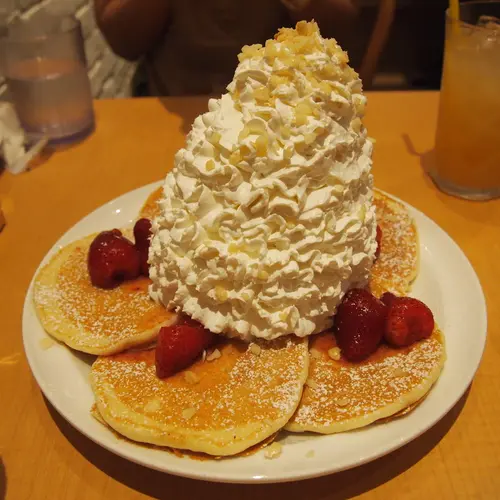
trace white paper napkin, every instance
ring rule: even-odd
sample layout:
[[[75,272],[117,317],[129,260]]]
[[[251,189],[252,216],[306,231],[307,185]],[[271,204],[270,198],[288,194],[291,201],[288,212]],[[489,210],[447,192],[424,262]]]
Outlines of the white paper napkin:
[[[0,102],[0,157],[4,159],[6,169],[14,174],[21,173],[27,169],[30,161],[41,151],[48,142],[46,138],[40,140],[28,149],[26,146],[26,139],[25,134],[20,124],[12,104],[5,102]]]

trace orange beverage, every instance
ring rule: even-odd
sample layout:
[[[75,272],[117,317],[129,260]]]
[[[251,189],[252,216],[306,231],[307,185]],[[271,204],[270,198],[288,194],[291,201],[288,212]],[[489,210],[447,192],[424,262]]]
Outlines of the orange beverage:
[[[479,200],[500,197],[500,27],[495,16],[500,14],[500,2],[472,2],[460,5],[460,21],[447,17],[447,29],[445,55],[436,141],[436,161],[431,175],[439,188],[448,193],[465,198]]]

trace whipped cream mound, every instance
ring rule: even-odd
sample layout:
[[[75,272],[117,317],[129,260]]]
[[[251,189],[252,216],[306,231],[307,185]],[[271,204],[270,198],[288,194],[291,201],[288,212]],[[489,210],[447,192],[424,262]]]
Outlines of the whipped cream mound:
[[[330,328],[337,306],[349,288],[366,285],[376,249],[376,224],[371,171],[372,145],[361,122],[366,102],[359,77],[348,65],[348,56],[333,39],[323,39],[315,23],[299,22],[295,29],[281,29],[276,37],[264,45],[243,46],[234,78],[221,99],[210,99],[208,112],[196,118],[184,148],[176,154],[174,168],[166,177],[160,215],[154,221],[150,256],[151,296],[168,308],[191,316],[213,332],[249,340],[256,337],[271,339],[292,333],[302,337]]]

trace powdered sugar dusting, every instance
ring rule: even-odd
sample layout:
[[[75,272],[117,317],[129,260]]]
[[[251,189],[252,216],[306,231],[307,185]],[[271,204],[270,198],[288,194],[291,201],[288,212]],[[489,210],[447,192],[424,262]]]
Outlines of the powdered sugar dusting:
[[[134,413],[144,414],[144,407],[151,407],[151,401],[161,401],[161,409],[147,416],[157,424],[174,425],[182,429],[203,430],[236,428],[243,425],[258,423],[260,428],[267,427],[280,420],[282,426],[296,408],[300,398],[308,360],[307,341],[296,339],[284,339],[279,341],[260,343],[261,351],[257,356],[248,349],[248,345],[235,341],[231,341],[219,347],[221,357],[211,362],[199,360],[189,368],[199,379],[198,384],[190,384],[186,382],[182,372],[163,380],[158,379],[155,372],[155,355],[153,350],[133,353],[126,353],[98,359],[92,367],[94,390],[98,399],[103,405],[112,404],[104,395],[106,387],[112,390],[115,396]],[[197,410],[188,421],[181,419],[182,411],[191,408]],[[121,413],[117,416],[122,420],[130,417]],[[133,426],[133,418],[128,423]]]
[[[413,220],[405,206],[387,197],[379,192],[375,192],[374,203],[376,207],[377,222],[382,231],[382,238],[380,254],[371,271],[370,287],[375,296],[380,296],[387,290],[402,296],[408,289],[418,270],[418,241],[417,230]]]
[[[315,381],[314,387],[307,386],[300,406],[293,418],[293,424],[328,426],[355,418],[367,418],[373,413],[394,403],[404,402],[409,393],[425,386],[436,369],[440,368],[444,358],[444,347],[439,333],[437,330],[430,338],[405,349],[392,349],[386,346],[381,346],[376,354],[363,363],[334,362],[324,351],[322,357],[311,361],[309,377]]]
[[[105,290],[94,287],[90,281],[87,268],[87,254],[91,239],[89,238],[74,247],[60,267],[54,286],[38,282],[35,293],[35,302],[49,314],[51,323],[63,331],[70,325],[77,328],[82,334],[82,342],[88,344],[93,338],[98,339],[106,338],[112,341],[129,338],[155,327],[169,320],[173,315],[149,298],[148,291],[149,279],[141,278],[127,282],[112,290]]]

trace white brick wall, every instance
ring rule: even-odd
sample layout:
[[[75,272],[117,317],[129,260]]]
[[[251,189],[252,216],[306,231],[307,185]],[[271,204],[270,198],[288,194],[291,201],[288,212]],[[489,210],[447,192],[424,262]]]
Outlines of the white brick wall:
[[[19,15],[23,18],[28,18],[42,8],[73,14],[80,20],[84,36],[88,70],[93,94],[95,98],[104,98],[127,97],[131,95],[131,83],[135,70],[135,64],[124,60],[113,54],[96,25],[92,4],[92,0],[0,0],[0,8],[7,6],[8,10],[14,15]],[[8,91],[2,75],[0,75],[0,100],[8,98]]]

